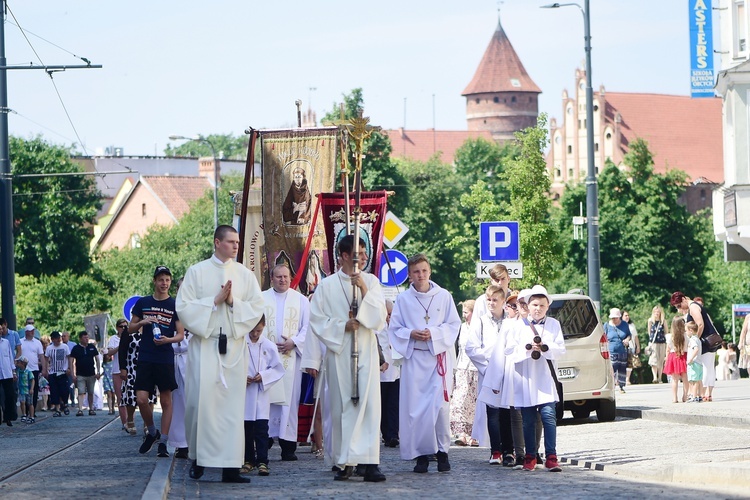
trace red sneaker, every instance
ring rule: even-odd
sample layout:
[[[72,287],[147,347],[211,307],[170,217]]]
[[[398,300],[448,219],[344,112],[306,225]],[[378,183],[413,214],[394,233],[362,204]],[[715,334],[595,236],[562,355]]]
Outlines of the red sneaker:
[[[492,452],[491,459],[489,460],[489,464],[498,464],[498,465],[502,463],[502,456],[500,452]]]
[[[535,469],[537,461],[535,455],[527,454],[526,453],[524,460],[523,470],[526,471],[532,471]]]
[[[557,456],[553,454],[551,454],[546,456],[545,467],[549,472],[561,472],[561,468],[558,463]]]

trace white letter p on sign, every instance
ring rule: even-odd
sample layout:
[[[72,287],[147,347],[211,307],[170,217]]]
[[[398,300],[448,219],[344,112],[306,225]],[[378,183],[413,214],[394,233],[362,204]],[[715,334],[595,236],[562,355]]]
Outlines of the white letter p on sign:
[[[497,256],[497,250],[509,247],[511,244],[511,232],[509,228],[504,226],[494,226],[489,228],[489,236],[490,244],[489,248],[491,256]]]

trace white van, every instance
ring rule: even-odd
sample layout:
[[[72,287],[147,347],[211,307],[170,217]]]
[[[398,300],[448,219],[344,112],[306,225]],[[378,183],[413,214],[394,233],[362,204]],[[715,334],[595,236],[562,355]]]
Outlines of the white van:
[[[587,418],[594,410],[599,421],[613,421],[616,415],[615,384],[613,371],[609,357],[608,343],[599,317],[593,302],[588,296],[575,294],[553,294],[548,316],[557,319],[561,324],[566,347],[566,354],[556,362],[558,378],[563,385],[564,397],[564,410],[570,411],[575,418]]]

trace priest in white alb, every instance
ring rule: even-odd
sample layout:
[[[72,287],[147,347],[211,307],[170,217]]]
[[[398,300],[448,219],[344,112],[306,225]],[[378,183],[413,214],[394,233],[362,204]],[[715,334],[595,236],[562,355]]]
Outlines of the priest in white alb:
[[[332,421],[331,450],[333,461],[340,469],[334,480],[345,480],[351,477],[355,465],[365,466],[364,480],[368,482],[385,481],[385,477],[379,469],[380,455],[380,367],[376,332],[384,327],[386,315],[385,302],[381,286],[377,278],[367,272],[355,272],[354,259],[358,259],[361,267],[367,258],[364,242],[359,243],[359,255],[354,255],[354,238],[350,235],[341,239],[338,244],[340,268],[336,273],[323,279],[316,289],[311,303],[310,328],[314,335],[322,341],[326,348],[324,363],[324,368],[329,390],[330,412]],[[352,340],[353,335],[357,335],[358,355],[358,403],[353,402]],[[353,300],[357,300],[358,310],[355,317],[349,317]]]
[[[244,434],[245,390],[247,377],[248,351],[245,338],[263,316],[263,299],[257,280],[251,271],[235,261],[239,246],[239,236],[233,227],[221,224],[214,233],[214,253],[210,258],[192,266],[188,269],[177,295],[176,308],[183,324],[191,333],[185,384],[185,425],[191,463],[190,478],[198,479],[203,475],[205,467],[223,468],[222,482],[250,482],[249,478],[240,475],[239,471],[244,459],[244,440],[237,437]]]
[[[407,460],[418,460],[413,472],[424,473],[428,471],[429,455],[436,454],[438,472],[449,472],[448,452],[450,445],[450,395],[452,391],[453,358],[450,354],[458,335],[461,323],[453,298],[449,292],[430,280],[431,270],[428,260],[423,254],[417,254],[408,260],[408,275],[412,285],[397,297],[389,328],[389,338],[393,349],[402,355],[399,408],[400,450],[401,458]]]
[[[268,390],[271,403],[269,422],[269,437],[279,439],[282,461],[290,461],[297,460],[296,452],[297,442],[298,414],[302,373],[300,367],[309,320],[309,302],[302,294],[290,288],[291,274],[289,267],[285,264],[278,264],[270,271],[272,288],[263,292],[265,307],[266,327],[263,335],[276,344],[285,370],[284,378]]]

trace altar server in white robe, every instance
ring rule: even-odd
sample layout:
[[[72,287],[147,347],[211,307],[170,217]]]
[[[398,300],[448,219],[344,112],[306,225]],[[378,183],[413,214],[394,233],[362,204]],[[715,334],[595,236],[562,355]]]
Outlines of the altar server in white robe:
[[[389,338],[392,348],[402,356],[399,409],[400,449],[401,458],[407,460],[418,459],[413,472],[424,473],[428,471],[429,455],[436,454],[439,472],[449,472],[448,452],[450,445],[450,395],[452,391],[453,358],[450,353],[458,336],[461,323],[454,301],[450,293],[430,280],[431,270],[427,258],[420,253],[408,260],[408,274],[412,285],[397,297],[389,328]]]
[[[285,371],[275,343],[263,335],[266,324],[264,316],[258,324],[248,335],[247,339],[248,359],[244,422],[245,434],[245,462],[240,473],[249,473],[257,467],[259,476],[269,476],[268,458],[269,420],[271,405],[269,396],[270,389],[280,384],[284,376]]]
[[[330,468],[333,464],[331,435],[332,429],[328,384],[326,380],[323,361],[326,350],[325,345],[312,333],[308,336],[300,365],[301,369],[315,379],[314,395],[316,403],[315,415],[311,432],[315,431],[314,442],[316,450],[312,450],[316,457],[324,457],[324,464]],[[323,435],[318,436],[318,432]]]
[[[505,317],[504,309],[505,301],[505,291],[501,286],[492,285],[487,288],[486,295],[488,311],[478,324],[471,328],[471,334],[466,345],[466,353],[477,368],[479,375],[479,387],[481,390],[487,371],[490,360],[495,350],[504,350],[506,333],[503,328]],[[486,423],[489,435],[491,452],[490,464],[502,464],[507,467],[511,467],[516,464],[513,455],[513,440],[511,430],[511,417],[509,407],[493,404],[483,404],[478,400],[478,406],[485,406],[487,418]]]
[[[491,267],[489,271],[490,281],[490,285],[500,286],[504,290],[506,297],[509,295],[509,288],[510,278],[506,265],[498,263]],[[481,294],[476,300],[470,326],[473,327],[477,325],[479,321],[488,311],[487,303],[485,294]]]
[[[285,263],[276,266],[270,271],[272,288],[263,292],[265,307],[266,327],[263,335],[276,344],[286,373],[281,382],[273,386],[269,393],[271,405],[269,424],[269,437],[279,439],[282,461],[290,461],[297,460],[296,452],[297,442],[298,416],[302,374],[300,367],[309,320],[309,303],[306,297],[291,288],[291,271]]]
[[[560,324],[556,319],[546,316],[551,300],[546,290],[542,285],[535,285],[529,292],[527,302],[529,313],[527,318],[516,322],[514,335],[509,335],[506,350],[509,356],[506,362],[514,362],[516,371],[521,375],[514,379],[513,396],[515,407],[522,409],[524,442],[526,446],[523,470],[532,471],[537,464],[536,446],[536,429],[537,415],[541,416],[544,432],[545,466],[549,471],[557,472],[561,470],[557,459],[556,444],[556,413],[555,404],[559,399],[556,384],[556,371],[555,360],[559,359],[566,351],[564,339]],[[533,342],[538,335],[541,342]]]
[[[223,467],[222,482],[249,482],[249,478],[239,475],[244,457],[244,441],[236,438],[244,433],[244,415],[248,352],[245,338],[263,316],[263,299],[257,280],[251,271],[235,261],[239,245],[239,236],[232,226],[220,225],[214,233],[214,253],[212,257],[189,268],[177,295],[176,307],[183,324],[192,334],[188,356],[186,389],[186,411],[185,420],[190,456],[193,462],[189,472],[191,478],[198,479],[204,474],[204,467]],[[226,340],[226,354],[219,353],[224,343],[220,337]]]
[[[177,343],[173,343],[175,377],[178,387],[172,393],[172,399],[173,415],[169,438],[171,445],[175,446],[175,458],[180,458],[184,459],[188,458],[188,451],[189,449],[185,429],[185,381],[187,377],[187,362],[189,341],[192,336],[188,331],[185,331],[184,339]]]
[[[360,242],[358,256],[354,256],[354,238],[350,235],[341,239],[338,244],[340,267],[338,272],[322,280],[316,289],[311,304],[311,331],[325,344],[326,350],[324,362],[330,397],[332,425],[332,454],[334,463],[341,468],[334,480],[345,480],[351,477],[355,465],[365,465],[364,481],[372,482],[382,481],[386,478],[379,469],[380,454],[379,431],[381,407],[379,382],[380,368],[376,332],[384,327],[386,315],[385,302],[380,283],[375,276],[364,272],[354,273],[354,259],[358,257],[361,268],[368,258],[364,242]],[[359,400],[356,406],[352,400],[353,390],[352,358],[351,354],[353,334],[357,336],[359,358],[357,367]],[[353,287],[357,287],[356,298],[359,305],[356,318],[349,318],[353,296]]]

